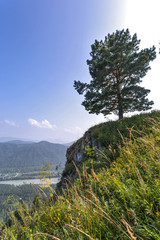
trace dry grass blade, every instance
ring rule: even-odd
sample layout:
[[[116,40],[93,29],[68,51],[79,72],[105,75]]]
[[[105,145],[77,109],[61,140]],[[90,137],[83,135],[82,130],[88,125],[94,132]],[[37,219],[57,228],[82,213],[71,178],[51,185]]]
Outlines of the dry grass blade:
[[[91,171],[93,175],[94,179],[96,179],[96,181],[100,182],[100,181],[97,176],[93,169]]]
[[[136,240],[138,238],[133,236],[133,231],[130,225],[123,219],[121,220],[122,222],[126,227],[128,232],[133,240]]]
[[[5,228],[5,230],[9,235],[11,238],[11,239],[15,240],[17,239],[13,237],[4,225],[0,222],[0,225]]]
[[[118,225],[120,224],[114,221],[116,220],[112,220],[114,219],[110,217],[109,214],[108,214],[101,208],[96,204],[89,199],[85,197],[84,196],[85,199],[99,209],[104,215],[101,214],[97,212],[98,214],[102,216],[106,219],[113,224],[121,231],[130,239],[132,240],[132,238],[121,228],[122,227]],[[106,216],[107,217],[104,216],[105,214]]]
[[[51,238],[57,240],[61,240],[61,239],[49,234],[45,233],[39,233],[41,232],[34,234],[32,235],[34,236],[39,235],[43,235]]]
[[[74,161],[72,161],[75,167],[78,174],[81,185],[82,186],[83,186],[81,178],[81,174],[80,174],[79,170]]]
[[[80,232],[89,238],[89,239],[94,240],[91,236],[79,229],[71,225],[66,224],[66,226],[70,227]]]
[[[47,199],[48,199],[47,195],[46,195],[41,186],[36,187],[39,189],[39,194],[41,192],[42,193],[41,196],[42,196],[43,193],[43,196]]]
[[[111,162],[111,160],[107,157],[103,151],[97,148],[96,149],[98,156],[102,157],[103,158],[109,162],[110,164]],[[101,163],[103,163],[102,160]],[[105,163],[105,162],[104,161],[104,163]]]

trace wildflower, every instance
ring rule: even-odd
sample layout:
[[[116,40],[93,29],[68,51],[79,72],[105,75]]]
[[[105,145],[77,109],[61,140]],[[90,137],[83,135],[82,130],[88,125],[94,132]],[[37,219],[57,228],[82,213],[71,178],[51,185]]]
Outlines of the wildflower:
[[[156,212],[156,216],[159,217],[160,216],[160,212]]]

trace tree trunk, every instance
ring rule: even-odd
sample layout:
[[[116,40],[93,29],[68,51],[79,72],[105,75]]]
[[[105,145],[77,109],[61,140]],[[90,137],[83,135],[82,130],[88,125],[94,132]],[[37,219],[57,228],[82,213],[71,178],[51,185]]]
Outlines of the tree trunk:
[[[119,120],[122,119],[123,119],[123,109],[121,108],[119,108]]]
[[[118,104],[119,116],[119,120],[122,119],[123,119],[123,109],[122,102],[121,91],[121,87],[119,82],[117,85],[117,92]]]

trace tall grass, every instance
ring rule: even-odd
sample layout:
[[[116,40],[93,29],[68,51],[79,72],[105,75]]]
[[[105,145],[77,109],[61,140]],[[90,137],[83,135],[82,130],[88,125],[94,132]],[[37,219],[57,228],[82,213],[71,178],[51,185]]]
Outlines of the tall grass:
[[[67,186],[62,195],[58,196],[54,194],[54,190],[50,189],[51,191],[50,198],[43,199],[43,197],[38,196],[31,209],[24,205],[19,206],[18,214],[18,218],[12,212],[12,223],[11,227],[4,227],[1,231],[1,239],[37,239],[84,240],[90,239],[95,240],[114,240],[124,239],[137,240],[141,239],[146,240],[160,240],[160,122],[157,118],[150,126],[150,131],[144,134],[140,131],[132,129],[129,133],[129,139],[122,138],[123,142],[123,146],[119,146],[119,155],[108,165],[109,160],[107,155],[103,152],[99,152],[99,158],[103,163],[103,168],[95,168],[96,164],[91,164],[91,169],[87,172],[87,163],[84,163],[82,169],[79,169],[75,166],[79,177],[72,182],[66,182]],[[110,148],[111,154],[114,154],[113,148]]]

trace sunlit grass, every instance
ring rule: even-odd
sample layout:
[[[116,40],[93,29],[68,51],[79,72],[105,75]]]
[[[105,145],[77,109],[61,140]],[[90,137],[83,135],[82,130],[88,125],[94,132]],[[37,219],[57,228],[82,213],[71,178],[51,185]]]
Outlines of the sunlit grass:
[[[24,204],[20,205],[16,217],[14,212],[11,217],[12,223],[11,227],[3,227],[1,231],[1,239],[36,239],[81,240],[89,239],[96,240],[112,239],[151,240],[160,240],[160,123],[159,119],[152,120],[152,125],[150,120],[150,129],[152,130],[143,133],[138,131],[134,132],[134,127],[129,133],[130,138],[123,137],[123,145],[119,146],[119,153],[112,163],[104,152],[98,151],[98,158],[104,163],[102,168],[96,167],[90,156],[91,164],[84,163],[80,169],[74,164],[79,177],[73,181],[66,183],[66,188],[59,197],[51,187],[50,189],[50,198],[43,197],[43,191],[40,192],[42,196],[38,195],[31,209]],[[109,149],[114,154],[113,148]]]

